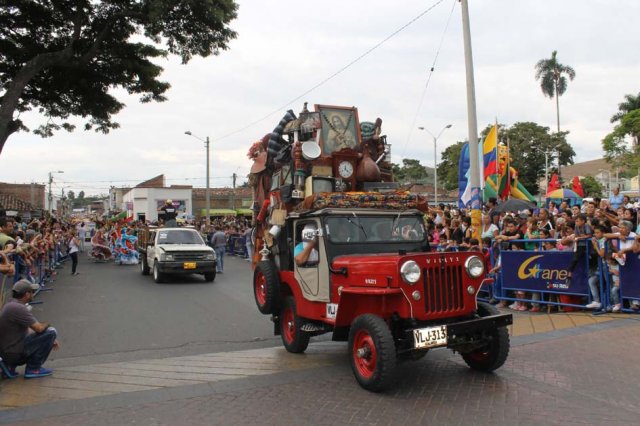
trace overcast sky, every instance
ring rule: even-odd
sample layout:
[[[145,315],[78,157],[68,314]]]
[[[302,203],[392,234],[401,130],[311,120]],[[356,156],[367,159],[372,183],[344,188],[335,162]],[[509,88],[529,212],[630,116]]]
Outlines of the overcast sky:
[[[242,183],[251,165],[245,154],[252,143],[274,128],[288,108],[300,112],[304,100],[312,104],[357,106],[361,122],[383,119],[383,130],[392,146],[392,161],[399,164],[403,158],[417,158],[426,166],[433,166],[433,139],[416,127],[423,126],[436,134],[447,124],[453,124],[438,140],[438,154],[455,142],[468,138],[464,58],[460,4],[457,0],[393,1],[368,0],[303,2],[290,0],[240,0],[238,18],[231,25],[239,36],[221,56],[195,59],[183,66],[175,56],[160,63],[165,69],[162,79],[172,84],[165,103],[143,104],[121,92],[118,97],[128,105],[116,118],[122,127],[106,135],[83,131],[61,132],[46,140],[26,132],[11,136],[0,156],[0,182],[47,182],[48,171],[65,171],[54,176],[54,190],[84,190],[88,194],[108,193],[109,186],[131,186],[159,174],[165,174],[168,184],[188,184],[205,187],[205,144],[184,134],[187,129],[200,138],[211,137],[211,187],[231,186],[231,175],[235,172]],[[534,76],[534,64],[557,50],[559,62],[573,67],[577,76],[560,99],[561,128],[571,132],[568,138],[577,154],[576,162],[602,157],[601,138],[613,129],[609,121],[625,94],[640,93],[640,58],[638,54],[640,2],[624,0],[470,0],[470,12],[479,131],[496,119],[507,126],[520,121],[532,121],[555,130],[555,101],[544,97]],[[288,103],[347,65],[434,5],[433,9],[341,73],[293,103]],[[36,128],[38,116],[22,115],[29,127]],[[441,48],[429,85],[424,89],[442,38]]]

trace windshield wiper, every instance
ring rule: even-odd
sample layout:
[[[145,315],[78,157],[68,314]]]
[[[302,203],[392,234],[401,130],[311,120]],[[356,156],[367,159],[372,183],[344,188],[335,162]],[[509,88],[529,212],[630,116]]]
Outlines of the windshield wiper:
[[[347,221],[351,224],[359,228],[362,232],[366,241],[367,237],[367,235],[365,230],[361,223],[360,222],[358,217],[355,212],[352,212],[352,214],[358,221],[358,223],[354,223],[349,216],[348,218],[347,216]]]

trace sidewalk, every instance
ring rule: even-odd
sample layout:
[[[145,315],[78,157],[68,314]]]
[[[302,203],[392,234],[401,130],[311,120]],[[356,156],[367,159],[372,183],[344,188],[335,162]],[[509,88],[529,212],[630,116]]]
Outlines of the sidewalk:
[[[74,400],[135,392],[169,389],[193,385],[221,382],[244,378],[315,369],[346,362],[346,349],[343,343],[335,342],[311,343],[305,355],[290,354],[281,347],[178,357],[57,368],[53,376],[39,379],[27,380],[20,378],[0,381],[0,411],[65,400]],[[540,314],[508,311],[514,314],[514,323],[510,328],[510,334],[514,337],[541,335],[551,332],[591,326],[631,317],[632,315],[617,314],[593,315],[587,312]]]

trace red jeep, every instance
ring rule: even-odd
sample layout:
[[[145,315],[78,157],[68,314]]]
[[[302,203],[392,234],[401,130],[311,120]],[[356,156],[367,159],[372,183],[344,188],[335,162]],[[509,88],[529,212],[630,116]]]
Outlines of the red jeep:
[[[501,314],[491,305],[477,301],[478,290],[487,280],[482,255],[477,252],[430,252],[422,212],[413,209],[396,211],[383,209],[341,208],[325,208],[297,213],[289,213],[285,223],[274,237],[271,249],[262,249],[262,260],[257,263],[254,273],[254,295],[259,310],[264,314],[271,315],[275,325],[275,335],[280,334],[285,347],[289,352],[300,353],[306,351],[310,337],[332,331],[335,341],[348,341],[351,365],[354,375],[363,388],[378,392],[393,384],[397,359],[420,359],[432,348],[446,347],[460,353],[470,368],[483,371],[492,371],[503,365],[509,353],[509,338],[507,326],[513,322],[511,314]],[[304,263],[296,262],[296,255],[309,243],[313,244],[314,254]]]

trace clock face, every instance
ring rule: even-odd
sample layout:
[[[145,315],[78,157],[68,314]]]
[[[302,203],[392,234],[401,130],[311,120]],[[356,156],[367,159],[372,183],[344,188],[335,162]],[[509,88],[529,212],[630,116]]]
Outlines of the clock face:
[[[338,172],[340,176],[341,177],[346,179],[351,177],[353,173],[353,166],[351,162],[347,161],[341,161],[338,167]]]

